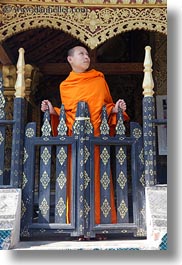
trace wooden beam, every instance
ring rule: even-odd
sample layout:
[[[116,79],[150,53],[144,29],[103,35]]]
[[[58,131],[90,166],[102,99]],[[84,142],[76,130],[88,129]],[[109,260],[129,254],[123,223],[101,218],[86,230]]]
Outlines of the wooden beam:
[[[4,65],[9,65],[13,64],[13,63],[9,57],[7,53],[1,44],[0,45],[0,62]]]
[[[127,74],[139,74],[143,73],[143,63],[92,63],[91,66],[91,68],[97,69],[97,70],[102,72],[106,75],[110,75]],[[46,75],[66,75],[70,72],[71,68],[70,68],[69,64],[65,63],[49,63],[42,65],[38,65],[39,68],[42,73]]]

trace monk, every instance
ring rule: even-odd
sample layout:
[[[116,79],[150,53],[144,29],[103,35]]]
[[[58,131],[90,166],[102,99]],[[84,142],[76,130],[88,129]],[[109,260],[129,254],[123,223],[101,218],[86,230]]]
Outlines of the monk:
[[[113,101],[110,93],[109,88],[105,79],[103,73],[99,72],[94,69],[89,70],[90,63],[90,59],[89,54],[86,48],[82,46],[76,46],[68,51],[67,59],[72,69],[69,75],[60,85],[60,95],[62,104],[64,104],[66,115],[66,122],[68,129],[68,135],[72,135],[72,129],[75,118],[76,113],[77,105],[79,101],[83,101],[87,102],[89,109],[91,122],[93,126],[94,130],[94,136],[100,136],[101,115],[101,111],[104,104],[108,115],[108,123],[110,127],[110,131],[113,136],[116,123],[116,115],[119,107],[123,110],[124,120],[130,120],[126,112],[126,104],[124,100],[120,98],[115,104]],[[95,174],[94,179],[95,195],[95,223],[98,224],[100,223],[100,180],[99,157],[99,152],[98,147],[95,147],[95,155],[94,159],[95,163]],[[41,105],[41,109],[44,113],[48,108],[51,115],[52,126],[53,130],[53,135],[56,135],[56,130],[58,122],[58,118],[60,114],[60,109],[53,106],[49,100],[43,100]],[[115,208],[114,203],[114,192],[111,187],[111,223],[116,223],[117,221]],[[111,181],[112,184],[112,178]]]

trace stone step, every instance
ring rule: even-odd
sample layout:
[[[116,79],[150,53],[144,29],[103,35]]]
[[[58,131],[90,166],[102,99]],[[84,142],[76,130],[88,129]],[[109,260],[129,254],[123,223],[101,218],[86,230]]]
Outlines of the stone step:
[[[142,240],[112,240],[96,241],[92,240],[88,241],[34,241],[20,242],[12,249],[17,250],[149,250],[153,249],[154,250],[149,244],[146,239]]]

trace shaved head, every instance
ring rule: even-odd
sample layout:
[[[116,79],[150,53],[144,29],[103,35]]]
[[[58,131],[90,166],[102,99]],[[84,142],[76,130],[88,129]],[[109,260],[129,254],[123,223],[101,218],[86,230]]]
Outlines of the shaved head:
[[[84,45],[77,45],[73,47],[68,50],[67,55],[68,56],[73,56],[74,52],[77,47],[82,47],[86,49],[88,53],[88,51],[87,47],[84,46]]]

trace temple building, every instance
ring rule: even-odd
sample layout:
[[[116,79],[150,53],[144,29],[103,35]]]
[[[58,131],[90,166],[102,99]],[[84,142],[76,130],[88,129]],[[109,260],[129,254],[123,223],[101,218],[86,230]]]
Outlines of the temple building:
[[[26,249],[25,242],[57,240],[59,234],[63,237],[60,241],[84,235],[94,237],[95,234],[109,234],[104,249],[114,248],[109,240],[115,238],[121,242],[117,249],[167,249],[167,225],[166,199],[167,185],[167,0],[40,0],[14,1],[2,0],[0,6],[0,150],[3,155],[0,164],[0,197],[4,198],[0,204],[0,249]],[[118,116],[118,130],[115,138],[109,139],[107,132],[101,130],[101,136],[98,140],[93,137],[91,130],[92,125],[79,117],[88,118],[87,106],[83,104],[77,117],[80,124],[75,123],[74,135],[71,139],[66,134],[64,119],[65,115],[60,96],[59,85],[68,76],[71,69],[67,61],[67,52],[71,47],[81,44],[88,48],[91,61],[91,67],[103,73],[108,84],[114,103],[120,98],[125,100],[130,121],[126,124],[124,133],[122,117]],[[100,157],[103,163],[101,182],[101,193],[105,199],[101,205],[101,223],[98,227],[93,220],[94,212],[92,208],[94,191],[92,181],[93,167],[91,159],[93,144],[101,146]],[[75,159],[71,159],[75,180],[72,184],[72,213],[70,222],[65,221],[68,208],[66,198],[66,171],[67,146],[71,146]],[[59,137],[52,137],[49,115],[41,113],[40,106],[43,99],[51,101],[53,106],[61,108]],[[109,214],[110,188],[107,172],[111,168],[114,172],[115,203],[117,211],[118,221],[115,226],[108,221]],[[98,241],[93,247],[93,241],[81,243],[89,245],[90,249],[99,248]],[[7,204],[11,205],[8,199],[14,201],[13,212],[9,211]],[[127,245],[123,245],[123,238],[132,239],[131,243],[127,239]],[[86,127],[85,132],[79,131],[80,126]],[[14,221],[9,221],[9,215],[14,216]],[[66,249],[75,249],[74,243]],[[63,245],[59,245],[57,249],[64,249]],[[159,203],[159,210],[153,207]],[[76,190],[76,185],[80,185],[80,190]],[[102,142],[107,138],[107,144]],[[155,214],[157,219],[153,220]]]

